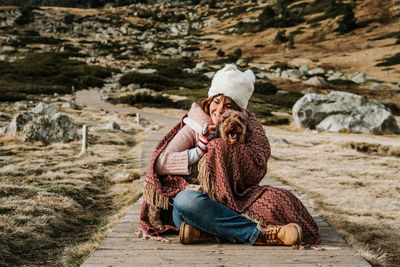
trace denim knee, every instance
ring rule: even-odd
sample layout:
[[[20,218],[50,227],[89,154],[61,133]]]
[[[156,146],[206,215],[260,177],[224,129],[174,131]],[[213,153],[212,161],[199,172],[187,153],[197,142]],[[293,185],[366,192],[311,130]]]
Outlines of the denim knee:
[[[204,198],[205,194],[197,191],[191,190],[183,190],[177,194],[174,200],[174,209],[176,209],[180,212],[183,212],[188,211],[193,212],[198,209],[202,210],[201,205],[202,207],[201,203]]]

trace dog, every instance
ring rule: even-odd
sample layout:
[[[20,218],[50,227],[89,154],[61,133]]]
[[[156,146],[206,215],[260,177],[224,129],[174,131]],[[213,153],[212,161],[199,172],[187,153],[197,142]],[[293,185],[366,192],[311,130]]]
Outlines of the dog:
[[[246,134],[250,131],[248,124],[247,115],[245,112],[241,112],[233,110],[226,110],[221,116],[221,118],[217,128],[217,136],[220,136],[228,145],[242,144],[245,142],[245,138]]]

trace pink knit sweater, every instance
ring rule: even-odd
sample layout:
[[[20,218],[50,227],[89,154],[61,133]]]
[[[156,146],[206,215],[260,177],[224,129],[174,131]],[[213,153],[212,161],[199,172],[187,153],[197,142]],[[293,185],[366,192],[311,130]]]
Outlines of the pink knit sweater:
[[[183,175],[187,175],[191,174],[191,169],[188,163],[188,150],[196,146],[197,135],[195,131],[186,124],[174,137],[161,153],[157,159],[155,163],[155,169],[158,175],[166,175],[170,174]],[[197,122],[202,126],[207,122],[210,124],[212,123],[210,116],[204,112],[198,104],[193,103],[188,113],[188,116]]]

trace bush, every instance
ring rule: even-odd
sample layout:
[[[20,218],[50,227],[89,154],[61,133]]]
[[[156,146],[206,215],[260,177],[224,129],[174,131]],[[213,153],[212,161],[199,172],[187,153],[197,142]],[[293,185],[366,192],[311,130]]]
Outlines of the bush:
[[[339,27],[335,30],[343,34],[347,33],[357,28],[357,25],[353,9],[351,6],[347,5],[346,4],[343,17],[339,21]]]
[[[112,71],[118,70],[96,66],[90,66],[83,62],[67,59],[68,55],[60,53],[41,53],[39,54],[29,54],[24,58],[11,63],[9,62],[0,62],[0,93],[4,95],[8,95],[7,99],[20,98],[24,94],[51,94],[55,93],[62,94],[70,93],[73,85],[77,90],[90,87],[100,87],[104,84],[103,79],[112,75]],[[19,93],[16,95],[10,94],[10,92]],[[6,97],[2,97],[3,101],[5,101]]]
[[[220,49],[218,49],[217,54],[218,57],[224,57],[225,56],[225,52]]]
[[[256,81],[254,85],[255,87],[254,93],[256,94],[269,95],[274,95],[278,90],[278,88],[273,84],[269,82],[266,82]]]
[[[275,37],[273,42],[276,44],[280,44],[288,42],[289,39],[286,36],[286,30],[278,30],[278,31]]]
[[[129,72],[121,77],[119,81],[119,82],[121,86],[126,86],[132,83],[141,84],[139,85],[149,84],[160,85],[165,87],[166,86],[167,87],[171,85],[171,83],[169,79],[164,77],[157,74],[149,73]],[[156,88],[151,88],[154,89]]]

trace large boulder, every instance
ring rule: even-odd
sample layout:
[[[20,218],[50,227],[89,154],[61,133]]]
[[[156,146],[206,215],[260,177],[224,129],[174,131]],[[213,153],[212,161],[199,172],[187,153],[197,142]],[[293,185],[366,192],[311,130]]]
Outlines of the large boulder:
[[[332,92],[327,95],[321,95],[313,93],[305,95],[296,102],[292,110],[293,118],[296,124],[304,128],[315,129],[326,131],[337,132],[343,129],[347,129],[356,133],[372,133],[376,134],[391,133],[400,134],[400,130],[390,110],[383,104],[376,100],[370,100],[354,94],[343,92]]]
[[[10,132],[12,135],[25,142],[31,142],[40,141],[46,144],[49,144],[55,142],[69,142],[76,139],[78,136],[76,127],[74,121],[66,115],[57,112],[56,106],[52,104],[48,105],[44,103],[40,103],[30,112],[26,111],[15,115],[10,124]]]

